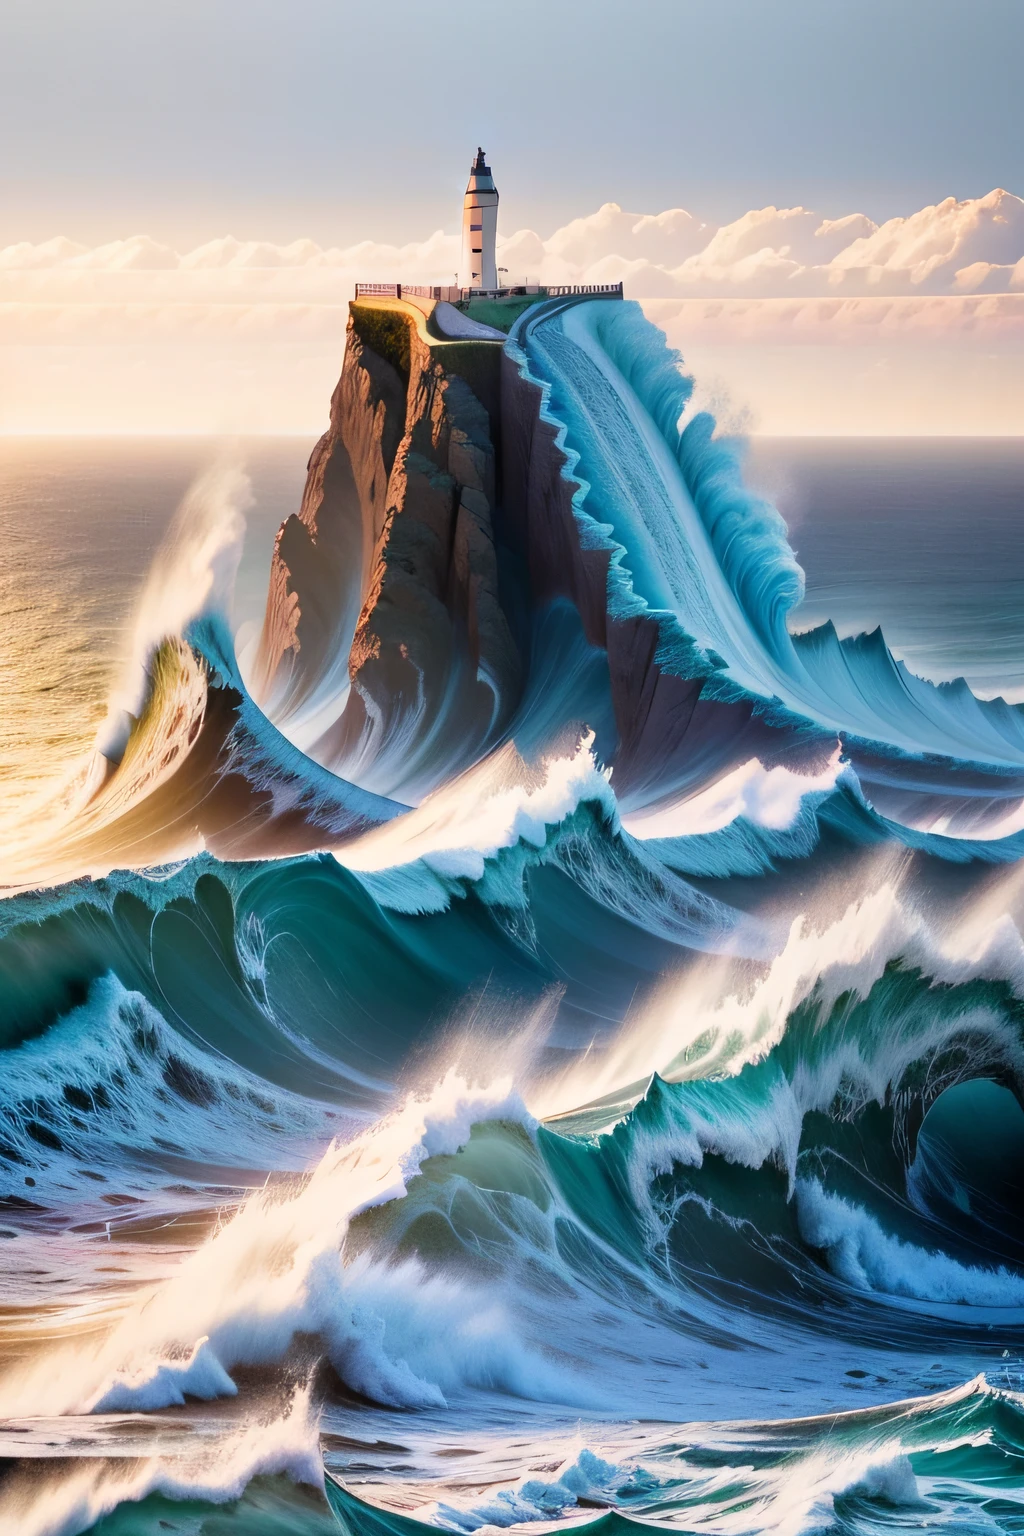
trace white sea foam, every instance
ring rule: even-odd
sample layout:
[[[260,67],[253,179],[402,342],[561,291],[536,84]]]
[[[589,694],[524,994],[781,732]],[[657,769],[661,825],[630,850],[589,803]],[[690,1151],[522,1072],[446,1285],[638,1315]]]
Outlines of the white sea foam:
[[[182,763],[199,732],[206,703],[206,676],[181,637],[188,623],[206,613],[228,614],[246,526],[244,514],[252,499],[248,478],[238,464],[223,458],[199,475],[186,493],[155,558],[138,601],[118,676],[107,700],[107,713],[89,753],[68,765],[55,778],[45,777],[30,801],[17,803],[14,821],[3,829],[3,885],[40,887],[87,874],[98,876],[108,873],[115,856],[104,848],[104,823],[141,802]],[[149,750],[139,753],[106,796],[100,793],[114,764],[122,763],[135,721],[149,695],[154,652],[167,639],[176,659],[166,667],[164,696],[151,701]],[[168,859],[187,856],[201,847],[197,833],[187,831],[165,850]]]
[[[190,621],[211,610],[228,615],[246,528],[245,511],[253,502],[249,478],[238,464],[226,459],[213,464],[197,478],[186,493],[150,569],[146,583],[137,603],[132,636],[119,683],[111,698],[107,719],[97,744],[103,755],[118,757],[123,750],[132,717],[138,713],[148,687],[148,670],[153,651],[166,638],[180,636]]]
[[[97,1413],[142,1412],[183,1405],[187,1396],[209,1402],[219,1397],[236,1395],[237,1387],[210,1349],[208,1337],[204,1336],[198,1340],[190,1352],[182,1359],[162,1362],[154,1368],[151,1362],[141,1364],[133,1372],[130,1368],[120,1373],[105,1392],[92,1404],[92,1411]]]
[[[826,794],[832,791],[843,771],[838,747],[828,762],[817,774],[802,775],[782,766],[766,768],[756,759],[750,760],[685,800],[623,815],[623,825],[633,836],[643,840],[694,836],[715,832],[741,817],[757,825],[776,830],[788,829],[796,819],[805,796]]]
[[[866,1210],[826,1191],[816,1179],[799,1179],[796,1189],[797,1213],[801,1234],[807,1244],[826,1250],[830,1269],[854,1288],[929,1301],[1002,1308],[1024,1308],[1024,1276],[1001,1267],[987,1268],[962,1264],[944,1253],[931,1251],[889,1235]]]
[[[835,1502],[839,1498],[854,1496],[897,1509],[926,1510],[929,1506],[922,1498],[909,1458],[900,1449],[898,1440],[889,1440],[846,1455],[829,1454],[828,1449],[813,1452],[789,1470],[789,1476],[775,1479],[774,1496],[757,1529],[773,1536],[816,1536],[837,1531]]]
[[[422,1512],[435,1526],[459,1533],[537,1527],[538,1523],[572,1519],[582,1513],[580,1505],[632,1506],[649,1520],[672,1511],[690,1527],[707,1531],[710,1536],[748,1536],[753,1529],[771,1536],[810,1536],[836,1529],[836,1499],[853,1496],[901,1509],[926,1508],[912,1466],[898,1439],[886,1433],[851,1451],[824,1447],[791,1454],[778,1466],[752,1469],[735,1447],[722,1466],[709,1468],[704,1462],[687,1460],[685,1450],[650,1445],[643,1464],[616,1465],[585,1448],[569,1458],[549,1479],[530,1474],[473,1500],[440,1500]]]
[[[224,1504],[238,1500],[254,1477],[276,1475],[320,1488],[324,1482],[317,1421],[307,1388],[298,1390],[284,1413],[267,1423],[248,1425],[171,1459],[153,1458],[110,1461],[97,1457],[84,1457],[70,1473],[64,1465],[52,1478],[39,1479],[37,1467],[34,1475],[8,1478],[0,1492],[0,1527],[23,1536],[79,1536],[119,1505],[137,1503],[154,1492],[172,1499]]]
[[[844,992],[864,999],[895,957],[936,983],[961,984],[976,978],[1006,981],[1017,996],[1024,996],[1024,941],[1005,907],[986,897],[950,931],[939,930],[902,897],[895,881],[887,881],[872,893],[850,904],[840,917],[820,931],[806,913],[794,920],[785,943],[758,982],[739,986],[730,961],[715,958],[671,980],[625,1024],[614,1046],[579,1063],[531,1094],[531,1108],[544,1117],[646,1080],[656,1071],[673,1080],[735,1076],[745,1065],[763,1060],[783,1037],[794,1009],[813,996],[821,1017]],[[848,1098],[881,1102],[909,1064],[925,1057],[945,1039],[951,1026],[939,1016],[929,1023],[919,1020],[913,1029],[889,1028],[872,1038],[840,1029],[826,1035],[760,1105],[737,1103],[738,1116],[724,1109],[727,1087],[717,1083],[715,1120],[720,1137],[716,1150],[754,1167],[776,1152],[793,1173],[803,1114],[813,1109],[828,1109],[841,1089]],[[974,1020],[986,1035],[988,1046],[1024,1073],[1024,1052],[1017,1031],[984,1009]],[[972,1018],[960,1017],[958,1031],[968,1030]],[[693,1150],[678,1160],[700,1162]]]
[[[336,857],[350,869],[367,873],[393,869],[420,861],[427,869],[442,878],[477,880],[483,875],[486,861],[519,841],[541,849],[550,827],[564,821],[583,800],[593,800],[602,805],[611,819],[615,820],[615,802],[606,773],[598,768],[593,756],[591,734],[571,754],[548,757],[537,772],[528,769],[511,743],[501,748],[473,768],[436,791],[406,815],[368,833],[337,852]]]
[[[103,1198],[113,1178],[121,1194],[144,1195],[165,1180],[152,1166],[169,1152],[221,1167],[228,1147],[232,1165],[241,1169],[301,1169],[338,1123],[327,1119],[315,1101],[274,1085],[224,1057],[214,1057],[174,1030],[141,993],[128,991],[113,973],[94,980],[87,1000],[40,1034],[3,1053],[7,1102],[32,1106],[60,1147],[38,1141],[39,1125],[26,1110],[6,1124],[5,1138],[19,1159],[0,1166],[0,1195],[22,1191],[24,1174],[31,1171],[38,1197],[57,1209],[73,1202],[81,1219],[91,1205],[106,1217],[115,1215]],[[143,1165],[125,1164],[123,1146],[130,1144],[142,1155]],[[103,1176],[83,1185],[81,1166]]]
[[[57,1414],[156,1407],[233,1390],[230,1373],[236,1365],[268,1365],[285,1359],[296,1333],[317,1335],[342,1378],[359,1391],[390,1406],[437,1406],[459,1388],[479,1387],[561,1402],[578,1400],[578,1391],[566,1376],[518,1339],[501,1293],[427,1272],[416,1260],[392,1265],[346,1250],[350,1220],[367,1209],[400,1198],[426,1158],[454,1152],[468,1141],[473,1123],[487,1119],[511,1119],[528,1129],[533,1123],[509,1080],[475,1089],[451,1072],[428,1098],[410,1097],[402,1108],[351,1143],[332,1146],[301,1186],[286,1192],[266,1190],[254,1197],[164,1283],[141,1296],[102,1343],[64,1350],[9,1375],[0,1388],[0,1412]]]
[[[603,1460],[590,1450],[582,1449],[574,1458],[567,1460],[551,1480],[530,1476],[519,1480],[514,1487],[501,1489],[484,1499],[465,1506],[440,1501],[429,1512],[431,1521],[445,1530],[470,1533],[485,1529],[505,1529],[534,1522],[554,1520],[578,1509],[581,1498],[593,1503],[615,1503],[617,1494],[642,1486],[654,1486],[656,1480],[642,1470],[627,1469]]]

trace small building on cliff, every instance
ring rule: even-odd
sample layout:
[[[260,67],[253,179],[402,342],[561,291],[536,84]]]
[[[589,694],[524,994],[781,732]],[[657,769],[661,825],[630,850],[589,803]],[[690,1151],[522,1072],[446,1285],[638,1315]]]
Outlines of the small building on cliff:
[[[479,146],[471,169],[463,204],[460,268],[455,286],[446,283],[356,282],[355,300],[371,301],[391,298],[449,303],[465,309],[469,304],[527,298],[534,302],[548,298],[574,296],[622,298],[623,283],[571,284],[554,285],[528,282],[515,286],[499,286],[497,261],[496,241],[499,196],[483,148]]]
[[[476,158],[472,166],[464,199],[460,279],[463,289],[497,290],[496,237],[499,196],[482,148],[478,147]]]

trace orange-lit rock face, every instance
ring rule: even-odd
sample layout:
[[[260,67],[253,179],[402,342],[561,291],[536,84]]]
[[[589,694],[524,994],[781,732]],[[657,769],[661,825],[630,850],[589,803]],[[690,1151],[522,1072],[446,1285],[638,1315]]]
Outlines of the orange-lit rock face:
[[[464,379],[446,364],[445,348],[433,348],[401,312],[359,305],[350,327],[343,371],[332,401],[331,426],[312,454],[302,510],[283,525],[276,544],[258,671],[259,696],[273,716],[318,759],[337,772],[415,799],[452,770],[452,753],[466,766],[498,736],[516,701],[520,663],[499,595],[493,523],[496,494],[496,456],[488,410]],[[498,345],[484,347],[484,387],[496,398]],[[383,358],[368,338],[392,355]],[[382,317],[388,329],[373,333]]]

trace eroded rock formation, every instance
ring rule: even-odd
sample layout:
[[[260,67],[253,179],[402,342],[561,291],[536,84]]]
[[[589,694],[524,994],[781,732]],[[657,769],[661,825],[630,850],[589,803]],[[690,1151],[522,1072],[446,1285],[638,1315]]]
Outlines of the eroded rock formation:
[[[493,427],[500,343],[440,343],[403,307],[354,305],[341,379],[332,399],[330,427],[313,452],[301,511],[283,524],[275,546],[266,618],[256,672],[257,696],[294,739],[322,763],[378,792],[416,797],[452,771],[453,755],[469,764],[500,734],[516,705],[520,662],[501,601],[494,541],[497,469]],[[453,364],[463,361],[477,374],[472,388]]]

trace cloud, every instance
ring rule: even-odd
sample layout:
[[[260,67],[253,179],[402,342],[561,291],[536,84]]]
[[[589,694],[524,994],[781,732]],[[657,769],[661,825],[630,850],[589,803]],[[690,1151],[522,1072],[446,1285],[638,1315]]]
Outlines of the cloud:
[[[623,282],[686,355],[771,430],[816,430],[814,422],[836,422],[820,395],[827,386],[861,430],[902,422],[905,430],[955,430],[964,419],[963,380],[976,389],[972,431],[988,417],[1005,431],[1024,431],[1024,201],[1001,188],[977,199],[946,200],[878,225],[860,211],[829,220],[802,206],[756,208],[719,227],[680,207],[643,215],[610,202],[546,235],[525,228],[500,238],[499,261],[511,281]],[[91,247],[65,237],[9,245],[0,255],[0,431],[69,427],[88,406],[90,429],[103,419],[115,430],[123,414],[171,430],[221,416],[214,390],[234,379],[240,419],[319,424],[340,360],[349,300],[356,280],[450,281],[459,261],[459,237],[438,231],[401,245],[367,240],[342,249],[302,237],[285,244],[223,236],[182,252],[141,234]],[[172,348],[175,379],[196,376],[187,411],[175,407],[166,386]],[[862,360],[848,375],[864,380],[854,401],[836,360],[857,354]],[[311,385],[296,393],[302,357],[308,358]],[[933,361],[894,366],[893,359],[914,352]],[[901,380],[887,395],[878,380]]]
[[[125,343],[173,341],[212,342],[223,336],[263,344],[301,343],[310,339],[333,340],[341,347],[349,314],[347,303],[265,303],[134,303],[120,304],[0,303],[0,346],[19,346],[86,343],[116,346]]]
[[[331,252],[325,252],[311,239],[299,239],[286,246],[279,246],[263,241],[239,241],[233,237],[227,236],[209,242],[180,258],[178,264],[182,270],[248,269],[252,270],[283,268],[331,266]]]
[[[674,208],[655,215],[641,215],[623,211],[618,204],[608,202],[591,215],[573,220],[555,232],[543,245],[546,257],[576,271],[586,270],[590,265],[609,256],[615,256],[627,262],[639,259],[669,267],[702,248],[715,233],[715,226],[701,223],[684,209]]]
[[[636,298],[748,295],[767,298],[842,293],[946,293],[1015,291],[1024,281],[1024,201],[1000,188],[979,199],[947,200],[877,226],[861,212],[830,220],[802,207],[755,209],[719,228],[677,207],[655,215],[629,212],[612,202],[565,225],[545,239],[533,230],[520,230],[499,240],[500,261],[512,282],[526,278],[563,282],[607,281],[622,275]],[[459,260],[459,238],[437,230],[424,240],[398,245],[367,240],[347,248],[325,248],[305,237],[284,245],[224,236],[182,254],[141,235],[90,249],[62,237],[37,245],[22,242],[0,251],[4,299],[94,301],[101,294],[89,289],[81,274],[125,278],[124,301],[216,302],[232,297],[283,302],[336,302],[340,289],[358,280],[448,281]],[[142,274],[149,274],[151,288],[141,293]]]
[[[976,292],[980,291],[1000,293],[1024,290],[1024,259],[1014,264],[998,264],[979,261],[958,270],[955,276],[955,285],[959,292]]]
[[[847,246],[832,259],[835,272],[870,273],[877,282],[885,275],[895,275],[916,287],[926,284],[946,288],[960,270],[978,262],[1000,265],[1015,263],[1024,255],[1024,201],[1002,189],[996,189],[983,198],[958,202],[952,197],[905,218],[895,218]]]
[[[654,322],[697,343],[840,346],[926,343],[947,345],[966,342],[992,347],[1019,349],[1024,341],[1024,291],[952,295],[827,298],[733,298],[726,300],[649,300],[644,307]]]
[[[63,237],[59,237],[43,243],[34,245],[23,241],[0,250],[0,269],[16,272],[22,272],[64,264],[72,257],[87,253],[89,248]]]
[[[171,248],[160,244],[145,236],[135,236],[128,239],[115,241],[90,250],[82,250],[50,265],[77,270],[91,270],[107,272],[151,271],[176,270],[181,260]]]

